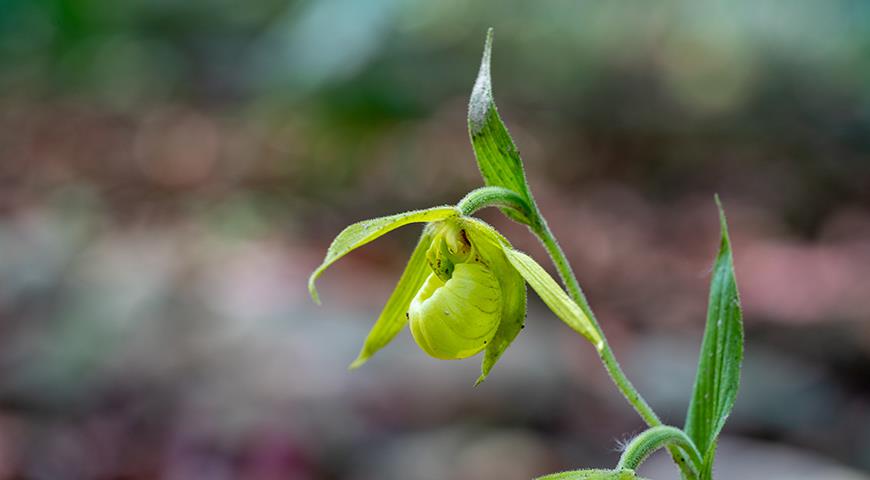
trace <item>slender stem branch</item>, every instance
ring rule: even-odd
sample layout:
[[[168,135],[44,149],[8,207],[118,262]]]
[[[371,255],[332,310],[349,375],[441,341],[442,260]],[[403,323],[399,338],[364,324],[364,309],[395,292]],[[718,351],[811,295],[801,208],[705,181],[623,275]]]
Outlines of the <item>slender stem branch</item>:
[[[509,209],[518,215],[519,219],[531,228],[544,246],[555,265],[570,297],[574,300],[589,319],[602,340],[597,350],[604,367],[622,394],[647,424],[651,427],[661,426],[662,422],[650,406],[633,385],[622,370],[579,284],[565,255],[545,220],[534,205],[513,191],[502,187],[488,186],[474,190],[465,196],[456,206],[465,215],[470,215],[484,207],[495,206]],[[685,477],[691,479],[698,478],[691,466],[687,462],[685,453],[675,446],[669,446],[669,451]]]
[[[540,239],[555,265],[563,282],[566,286],[569,294],[591,321],[603,340],[603,346],[599,351],[599,355],[607,371],[622,394],[649,426],[661,425],[661,421],[649,405],[626,376],[616,359],[596,318],[569,264],[565,255],[543,218],[539,225],[531,229]]]
[[[529,205],[520,195],[513,191],[506,188],[493,186],[486,186],[474,190],[470,192],[457,204],[457,208],[461,211],[463,215],[469,216],[483,208],[494,206],[513,209],[524,220],[529,224],[531,218]]]
[[[616,469],[629,469],[634,470],[653,453],[657,450],[669,445],[677,446],[687,453],[691,462],[692,478],[697,478],[702,465],[701,455],[692,441],[682,430],[669,426],[655,426],[645,431],[634,438],[626,447],[622,454]]]
[[[662,422],[650,406],[633,385],[627,377],[617,361],[609,344],[588,302],[564,253],[546,222],[539,212],[532,216],[538,220],[530,225],[531,230],[540,240],[554,263],[570,297],[574,300],[591,321],[602,339],[602,345],[598,350],[599,356],[605,368],[617,387],[626,399],[647,424],[651,427],[661,426]],[[684,453],[678,448],[670,445],[668,448],[674,460],[686,478],[698,478],[693,473]]]

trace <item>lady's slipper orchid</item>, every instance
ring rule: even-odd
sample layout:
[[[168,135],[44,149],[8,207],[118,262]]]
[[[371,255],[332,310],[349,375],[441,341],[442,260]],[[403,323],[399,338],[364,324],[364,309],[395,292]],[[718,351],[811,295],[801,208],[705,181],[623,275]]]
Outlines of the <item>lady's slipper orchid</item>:
[[[501,355],[523,327],[526,311],[526,281],[537,292],[548,307],[560,318],[600,349],[603,343],[600,334],[583,312],[567,295],[549,274],[529,256],[512,248],[508,240],[486,223],[465,215],[456,207],[442,206],[363,221],[349,226],[333,241],[322,264],[313,272],[309,280],[309,289],[314,301],[319,302],[314,282],[326,268],[349,252],[401,226],[412,223],[428,223],[397,286],[369,334],[357,359],[351,364],[351,368],[359,367],[394,338],[407,322],[416,342],[427,354],[440,359],[463,359],[486,350],[478,383],[484,380]]]

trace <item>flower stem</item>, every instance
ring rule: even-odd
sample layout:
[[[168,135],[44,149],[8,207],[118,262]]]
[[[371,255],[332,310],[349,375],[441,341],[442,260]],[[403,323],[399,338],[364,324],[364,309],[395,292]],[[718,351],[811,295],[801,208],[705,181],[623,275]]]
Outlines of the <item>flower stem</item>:
[[[647,424],[650,428],[662,426],[662,422],[650,406],[633,385],[622,370],[587,300],[565,255],[548,225],[532,200],[524,199],[515,192],[505,188],[493,186],[487,186],[472,191],[458,203],[457,207],[463,215],[470,215],[483,208],[490,206],[496,206],[512,211],[521,223],[525,223],[540,240],[554,263],[570,297],[574,300],[588,318],[602,340],[597,347],[599,356],[606,370],[621,393]],[[694,480],[698,476],[688,461],[682,446],[669,445],[668,449],[685,478]]]
[[[574,300],[591,321],[594,327],[600,335],[602,342],[601,346],[598,350],[599,356],[606,370],[618,389],[635,410],[650,427],[657,427],[663,424],[654,411],[629,380],[617,361],[609,344],[588,302],[564,253],[543,217],[539,213],[533,216],[538,220],[530,225],[531,230],[540,240],[554,263],[570,297]],[[686,454],[676,447],[670,446],[669,451],[686,479],[697,478],[687,461]]]
[[[513,191],[505,188],[493,186],[486,186],[474,190],[470,192],[457,204],[457,208],[461,211],[463,215],[469,216],[481,209],[487,207],[494,206],[511,209],[524,221],[528,224],[531,220],[529,205],[520,195]]]
[[[697,479],[697,473],[702,465],[701,456],[693,442],[682,430],[669,426],[655,426],[645,431],[634,438],[626,447],[622,454],[616,469],[629,469],[634,470],[653,453],[657,450],[668,445],[678,446],[688,453],[691,460],[692,473]]]
[[[607,371],[622,394],[649,426],[656,426],[661,424],[660,419],[626,376],[616,359],[610,346],[581,288],[565,255],[545,221],[542,218],[540,224],[531,229],[538,236],[554,263],[562,280],[566,287],[569,295],[578,305],[591,321],[603,340],[603,346],[599,350],[599,356]]]

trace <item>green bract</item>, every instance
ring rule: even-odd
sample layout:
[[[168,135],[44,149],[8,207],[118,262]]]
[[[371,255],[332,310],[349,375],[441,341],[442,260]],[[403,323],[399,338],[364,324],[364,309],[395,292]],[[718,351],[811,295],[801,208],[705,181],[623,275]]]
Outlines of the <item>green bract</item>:
[[[312,274],[308,282],[312,297],[318,302],[315,281],[327,267],[349,252],[401,226],[411,223],[428,223],[394,291],[369,334],[357,359],[351,364],[351,368],[359,367],[394,338],[406,323],[410,322],[410,330],[419,347],[433,357],[441,359],[460,359],[469,357],[485,350],[479,382],[484,380],[501,355],[522,329],[526,311],[526,282],[532,287],[556,315],[600,349],[603,343],[600,335],[580,308],[567,295],[547,272],[530,257],[513,249],[507,239],[487,224],[475,218],[463,216],[457,208],[447,206],[409,212],[356,223],[343,230],[332,243],[323,262]]]

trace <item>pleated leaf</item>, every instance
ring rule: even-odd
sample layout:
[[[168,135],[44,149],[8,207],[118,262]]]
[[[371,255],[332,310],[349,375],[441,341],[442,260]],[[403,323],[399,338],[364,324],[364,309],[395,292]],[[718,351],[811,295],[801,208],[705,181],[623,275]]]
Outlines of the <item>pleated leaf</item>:
[[[743,335],[742,314],[734,272],[731,246],[724,212],[717,196],[721,233],[720,247],[712,271],[707,320],[691,402],[688,410],[685,430],[695,443],[703,456],[704,467],[701,478],[711,478],[717,438],[733,406],[738,391],[743,353]]]
[[[493,98],[490,71],[493,30],[489,29],[478,75],[471,94],[468,111],[469,134],[479,169],[487,185],[506,188],[515,192],[521,196],[532,210],[536,208],[526,180],[521,157],[508,131],[500,118]],[[502,212],[509,217],[522,223],[528,224],[529,220],[516,211],[506,208],[501,208]]]

